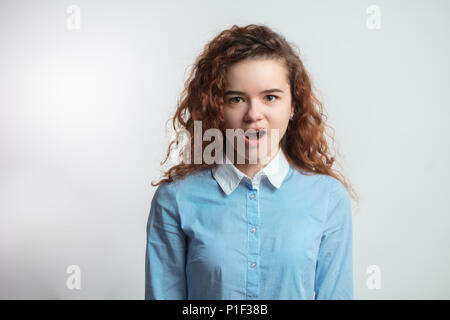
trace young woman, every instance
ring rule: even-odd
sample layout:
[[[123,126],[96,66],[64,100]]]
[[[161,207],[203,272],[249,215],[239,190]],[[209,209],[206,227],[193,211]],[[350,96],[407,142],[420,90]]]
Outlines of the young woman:
[[[353,299],[352,240],[352,222],[350,200],[351,186],[332,166],[335,160],[330,154],[325,135],[326,124],[322,106],[313,93],[310,79],[298,55],[284,38],[266,26],[253,24],[243,27],[234,26],[222,32],[210,42],[195,63],[172,123],[178,136],[170,143],[165,162],[174,150],[173,144],[178,146],[183,133],[189,136],[179,155],[186,159],[192,159],[195,152],[204,157],[199,161],[184,161],[170,168],[159,182],[152,185],[158,186],[153,197],[147,227],[145,299]],[[216,162],[205,161],[206,148],[212,139],[203,139],[196,145],[195,123],[200,123],[202,130],[215,129],[223,133],[222,137],[215,136],[222,149],[214,151]],[[239,133],[230,137],[225,133],[229,130]]]

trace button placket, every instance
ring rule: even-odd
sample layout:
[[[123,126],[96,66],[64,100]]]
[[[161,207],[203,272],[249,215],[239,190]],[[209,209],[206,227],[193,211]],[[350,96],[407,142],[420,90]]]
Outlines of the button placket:
[[[248,185],[247,195],[249,200],[247,202],[247,208],[248,252],[247,282],[246,295],[247,299],[257,299],[259,296],[259,280],[260,274],[258,262],[259,262],[259,236],[256,228],[259,224],[259,209],[258,192],[259,190]]]

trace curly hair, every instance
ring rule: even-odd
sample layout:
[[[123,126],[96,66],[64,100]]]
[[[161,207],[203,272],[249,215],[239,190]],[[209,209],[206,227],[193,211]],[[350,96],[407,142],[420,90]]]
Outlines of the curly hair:
[[[166,156],[161,165],[165,163],[173,151],[178,148],[183,141],[185,133],[189,133],[190,141],[179,151],[179,156],[183,157],[194,152],[194,121],[202,121],[202,125],[205,130],[212,128],[225,129],[225,125],[223,109],[224,105],[224,90],[226,86],[226,74],[229,67],[236,62],[246,59],[258,58],[271,59],[282,59],[287,69],[294,110],[294,117],[289,122],[286,132],[280,142],[280,147],[291,165],[304,174],[324,174],[338,179],[346,188],[352,198],[357,199],[356,193],[346,178],[337,170],[332,167],[336,159],[331,153],[325,136],[329,136],[334,143],[334,138],[327,133],[326,115],[322,104],[313,92],[310,78],[300,58],[295,45],[290,43],[281,35],[275,32],[265,25],[250,24],[243,27],[234,25],[230,28],[219,33],[213,40],[206,44],[203,51],[198,57],[185,84],[184,89],[178,101],[176,111],[171,123],[176,135],[169,145]],[[182,179],[195,172],[215,166],[202,161],[198,164],[192,163],[181,163],[174,165],[166,171],[160,181],[151,184],[155,186],[178,179]],[[202,140],[202,151],[206,146],[206,142]]]

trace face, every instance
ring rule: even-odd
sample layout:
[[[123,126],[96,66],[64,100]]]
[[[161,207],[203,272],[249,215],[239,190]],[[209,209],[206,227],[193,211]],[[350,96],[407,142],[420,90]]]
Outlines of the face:
[[[247,163],[255,163],[250,161],[256,158],[256,163],[260,164],[266,163],[275,155],[279,148],[279,143],[286,131],[292,110],[291,96],[287,73],[283,60],[277,59],[249,59],[233,64],[227,71],[227,85],[225,89],[225,102],[224,109],[225,125],[227,129],[242,129],[244,133],[248,132],[248,137],[239,134],[234,141],[235,154],[234,161],[240,157]],[[253,134],[250,128],[261,128],[259,137]],[[244,141],[245,149],[240,148],[238,140]]]

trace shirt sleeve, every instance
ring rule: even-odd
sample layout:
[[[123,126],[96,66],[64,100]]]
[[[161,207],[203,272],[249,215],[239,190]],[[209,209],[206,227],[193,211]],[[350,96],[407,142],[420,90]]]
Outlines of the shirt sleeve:
[[[328,214],[321,240],[316,266],[315,283],[315,300],[338,300],[342,299],[349,300],[353,300],[353,278],[352,255],[352,221],[350,199],[346,189],[342,183],[338,182],[330,193]]]
[[[186,245],[185,236],[181,229],[178,208],[175,197],[174,182],[167,182],[158,186],[151,202],[151,207],[147,225],[147,232],[145,272],[145,300],[185,300],[187,295],[186,290],[185,261],[185,251]]]

